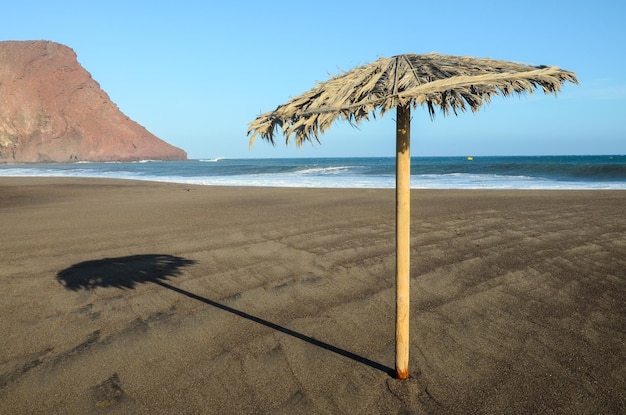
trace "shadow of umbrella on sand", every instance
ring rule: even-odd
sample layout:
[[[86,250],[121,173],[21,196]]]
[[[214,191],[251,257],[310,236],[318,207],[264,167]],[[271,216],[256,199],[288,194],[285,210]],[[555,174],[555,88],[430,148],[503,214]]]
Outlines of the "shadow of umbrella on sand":
[[[245,312],[195,294],[167,283],[170,278],[182,275],[182,268],[195,264],[196,261],[170,255],[136,255],[127,257],[109,258],[81,262],[59,272],[56,277],[57,281],[70,291],[89,290],[111,287],[122,289],[135,289],[138,284],[153,283],[193,299],[288,335],[386,373],[393,376],[393,369],[364,357],[340,348]]]
[[[66,289],[74,291],[83,290],[92,290],[99,287],[111,287],[125,289],[133,289],[139,284],[151,282],[156,283],[162,283],[170,278],[181,275],[183,267],[194,265],[196,261],[170,255],[156,255],[137,255],[115,258],[108,258],[83,262],[79,263],[59,272],[56,278]]]
[[[410,224],[410,110],[422,105],[426,106],[432,118],[437,107],[447,116],[451,111],[455,114],[468,108],[475,112],[494,95],[508,96],[541,89],[546,94],[556,94],[565,82],[578,83],[575,73],[544,65],[536,66],[482,58],[433,54],[406,54],[378,60],[333,77],[272,111],[260,115],[249,124],[250,147],[257,135],[274,144],[274,130],[281,130],[288,144],[291,135],[295,136],[296,145],[300,146],[306,141],[319,141],[319,135],[325,132],[335,120],[342,119],[354,124],[396,108],[396,377],[403,380],[408,377],[409,336]]]

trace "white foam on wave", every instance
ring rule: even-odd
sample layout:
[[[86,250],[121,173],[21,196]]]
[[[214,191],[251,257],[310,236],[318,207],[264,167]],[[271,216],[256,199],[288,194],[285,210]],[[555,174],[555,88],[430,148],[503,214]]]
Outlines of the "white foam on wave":
[[[332,175],[345,174],[348,172],[353,171],[356,166],[332,166],[330,167],[312,167],[300,170],[297,171],[297,174],[304,175]]]
[[[216,176],[191,178],[187,177],[159,177],[154,179],[158,181],[172,182],[190,184],[220,186],[241,186],[264,187],[289,187],[312,188],[390,188],[395,186],[395,182],[386,178],[374,177],[369,178],[365,177],[351,177],[339,176],[325,177],[316,175],[314,176],[305,176],[294,173],[284,173],[280,174],[261,174],[229,176]]]

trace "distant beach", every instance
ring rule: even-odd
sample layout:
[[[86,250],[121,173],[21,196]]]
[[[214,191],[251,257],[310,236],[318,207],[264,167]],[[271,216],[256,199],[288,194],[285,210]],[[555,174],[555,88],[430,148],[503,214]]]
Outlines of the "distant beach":
[[[205,185],[238,186],[341,188],[395,188],[395,158],[305,158],[271,159],[228,159],[217,157],[207,159],[178,162],[147,161],[131,163],[87,163],[19,165],[0,165],[0,176],[117,178]],[[617,189],[626,190],[626,156],[611,155],[607,156],[549,156],[481,157],[477,156],[457,157],[413,157],[412,162],[412,189],[423,189]]]
[[[394,191],[390,189],[328,189],[214,186],[80,177],[0,177],[0,293],[0,414],[444,414],[622,414],[626,412],[626,215],[626,190],[416,190],[412,191],[411,311],[410,380],[398,381],[389,376],[394,364]],[[79,166],[52,166],[55,171],[68,168],[71,176]],[[189,168],[212,162],[190,162]]]

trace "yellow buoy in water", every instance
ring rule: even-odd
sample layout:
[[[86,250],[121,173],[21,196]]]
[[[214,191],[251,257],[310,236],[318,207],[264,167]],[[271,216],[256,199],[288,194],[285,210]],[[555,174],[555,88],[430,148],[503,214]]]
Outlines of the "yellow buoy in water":
[[[472,161],[473,159],[473,157],[469,156],[468,158],[467,156],[467,160]]]

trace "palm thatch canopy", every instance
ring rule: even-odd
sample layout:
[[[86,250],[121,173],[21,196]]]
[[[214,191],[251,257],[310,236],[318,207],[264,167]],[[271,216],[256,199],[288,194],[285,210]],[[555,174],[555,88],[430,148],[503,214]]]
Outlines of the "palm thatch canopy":
[[[425,105],[432,117],[438,107],[446,115],[452,111],[456,114],[469,108],[475,112],[494,95],[506,96],[528,92],[541,88],[546,94],[557,93],[566,81],[578,84],[575,73],[550,66],[532,66],[511,62],[483,58],[463,57],[431,53],[419,55],[407,54],[384,58],[334,77],[271,111],[259,116],[249,124],[250,146],[258,135],[274,144],[274,131],[280,127],[288,143],[291,135],[295,135],[296,144],[300,145],[315,138],[319,143],[319,134],[325,132],[335,120],[342,119],[357,124],[364,119],[400,106],[413,106]]]

